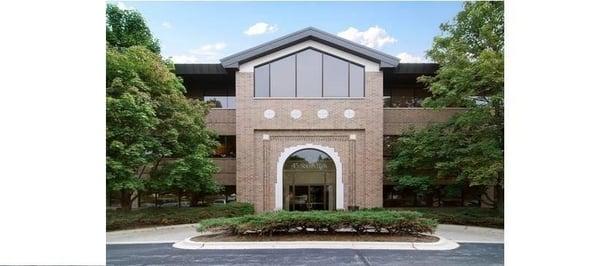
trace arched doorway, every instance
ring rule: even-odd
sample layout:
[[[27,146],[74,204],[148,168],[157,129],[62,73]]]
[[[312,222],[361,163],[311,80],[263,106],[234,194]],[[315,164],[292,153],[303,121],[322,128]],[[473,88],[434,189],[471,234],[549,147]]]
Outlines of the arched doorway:
[[[344,184],[342,178],[342,163],[340,157],[336,151],[330,147],[307,143],[307,144],[285,148],[277,161],[277,179],[275,185],[275,210],[297,210],[304,209],[304,206],[294,206],[291,208],[290,204],[295,204],[297,198],[299,205],[306,197],[306,209],[315,209],[320,208],[328,210],[344,209]],[[319,198],[319,194],[322,190],[322,198]],[[311,191],[313,195],[312,199],[309,199]],[[301,187],[296,191],[296,186]]]
[[[291,211],[326,210],[334,210],[336,207],[336,168],[333,159],[327,154],[320,150],[310,148],[296,151],[287,158],[283,166],[283,209]]]

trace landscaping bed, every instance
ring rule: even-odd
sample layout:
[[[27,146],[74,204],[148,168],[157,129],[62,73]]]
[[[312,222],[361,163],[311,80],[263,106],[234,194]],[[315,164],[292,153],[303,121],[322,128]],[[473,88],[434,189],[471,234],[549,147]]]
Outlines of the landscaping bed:
[[[423,217],[435,219],[441,224],[447,224],[464,225],[498,228],[504,228],[504,216],[493,209],[474,207],[460,207],[434,208],[420,207],[418,208],[398,208],[393,210],[406,211],[416,211],[422,213]]]
[[[106,231],[148,227],[195,223],[201,220],[220,217],[233,217],[246,215],[254,213],[254,209],[252,205],[247,203],[234,203],[223,205],[216,205],[201,207],[170,207],[148,208],[128,211],[114,210],[107,210],[106,215]]]
[[[430,243],[439,241],[438,237],[427,235],[405,235],[377,233],[357,234],[353,232],[338,232],[334,234],[312,233],[275,233],[270,236],[266,235],[250,234],[246,234],[242,235],[225,233],[197,236],[192,238],[191,240],[197,242],[234,242],[257,241],[356,241],[379,242],[415,242]]]
[[[371,211],[366,210],[362,211],[319,211],[293,212],[283,211],[263,213],[230,218],[217,218],[200,221],[197,228],[198,232],[217,231],[223,231],[231,235],[254,236],[293,235],[307,234],[318,235],[334,235],[348,232],[357,235],[366,234],[418,236],[427,233],[433,233],[437,225],[435,219],[424,218],[421,213],[410,211]]]

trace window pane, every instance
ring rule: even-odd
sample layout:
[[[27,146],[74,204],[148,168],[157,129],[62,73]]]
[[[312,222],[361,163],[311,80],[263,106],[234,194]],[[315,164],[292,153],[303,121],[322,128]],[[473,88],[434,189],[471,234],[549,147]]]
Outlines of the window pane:
[[[431,92],[421,86],[418,86],[414,88],[414,106],[417,107],[421,107],[422,101],[426,98],[432,96]]]
[[[347,97],[349,94],[348,89],[349,91],[348,82],[349,77],[348,70],[348,62],[323,54],[323,71],[324,97]]]
[[[269,95],[269,66],[268,64],[263,66],[255,68],[255,97],[268,97]]]
[[[383,148],[383,156],[386,157],[391,157],[393,154],[394,144],[399,138],[399,136],[397,135],[384,135],[383,142],[384,147]]]
[[[271,97],[295,97],[295,55],[293,55],[276,61],[270,64],[271,90]]]
[[[231,109],[235,109],[235,96],[228,96],[227,99],[227,108]]]
[[[364,97],[364,68],[353,64],[350,64],[350,69],[349,73],[350,77],[350,97]]]
[[[219,136],[218,142],[219,140],[220,145],[214,150],[213,157],[222,158],[235,158],[236,148],[236,141],[235,136]]]
[[[311,50],[306,50],[297,54],[297,97],[322,97],[322,57],[321,53]]]
[[[204,101],[210,104],[212,108],[227,108],[227,97],[223,96],[204,96]]]
[[[412,107],[413,103],[414,93],[412,88],[408,88],[403,86],[401,87],[392,87],[392,92],[391,101],[392,107]]]

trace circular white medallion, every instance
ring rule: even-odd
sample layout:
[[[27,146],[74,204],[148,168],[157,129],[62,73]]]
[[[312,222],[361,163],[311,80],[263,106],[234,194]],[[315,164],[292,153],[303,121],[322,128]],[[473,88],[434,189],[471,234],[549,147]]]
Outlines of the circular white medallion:
[[[317,114],[318,118],[323,119],[327,118],[328,116],[328,111],[324,109],[320,109],[322,110],[319,110]]]
[[[265,110],[263,114],[264,118],[269,119],[271,119],[275,117],[275,111],[271,110],[272,109],[269,109]]]
[[[346,109],[344,112],[344,116],[349,119],[353,118],[355,116],[355,112],[351,109]]]
[[[295,109],[290,112],[290,116],[294,119],[298,119],[302,116],[302,112],[300,111],[301,110]]]

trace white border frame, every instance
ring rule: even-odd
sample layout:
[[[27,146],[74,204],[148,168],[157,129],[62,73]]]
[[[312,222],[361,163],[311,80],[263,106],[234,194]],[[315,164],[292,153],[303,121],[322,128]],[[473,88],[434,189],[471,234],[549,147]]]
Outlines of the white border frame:
[[[266,55],[260,57],[239,65],[239,72],[244,73],[254,73],[254,67],[273,60],[302,50],[308,48],[313,48],[336,56],[356,64],[363,65],[365,72],[380,72],[380,65],[378,62],[372,61],[325,44],[312,40],[309,40],[302,42]]]
[[[277,162],[277,179],[275,185],[275,210],[281,210],[283,207],[283,167],[285,162],[289,156],[298,151],[306,149],[313,149],[321,151],[327,154],[334,162],[336,169],[336,210],[344,209],[344,186],[342,178],[342,165],[341,160],[337,152],[333,148],[324,146],[308,143],[306,144],[285,148],[283,152],[281,153]]]

